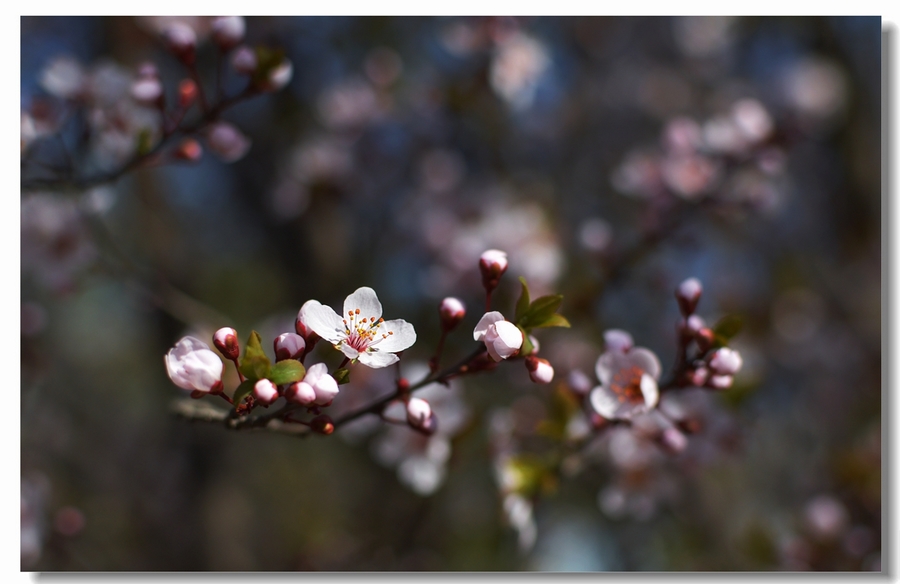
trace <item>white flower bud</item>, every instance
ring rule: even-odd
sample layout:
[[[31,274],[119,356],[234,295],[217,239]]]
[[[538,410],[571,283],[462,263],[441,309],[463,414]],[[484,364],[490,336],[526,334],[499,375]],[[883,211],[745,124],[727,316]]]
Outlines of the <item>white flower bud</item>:
[[[163,88],[159,78],[146,77],[137,79],[131,86],[131,95],[138,102],[146,104],[156,104],[163,94]]]
[[[295,333],[283,333],[274,340],[274,348],[276,356],[276,361],[281,361],[287,359],[297,359],[306,348],[306,343],[302,336]]]
[[[479,262],[479,267],[481,271],[483,284],[485,288],[488,292],[492,291],[499,283],[499,279],[508,268],[507,253],[493,248],[482,253]]]
[[[439,313],[441,320],[442,327],[448,331],[456,327],[465,316],[466,313],[464,304],[456,298],[452,297],[447,297],[442,300],[439,309]]]
[[[525,359],[526,367],[533,382],[542,384],[546,384],[552,381],[554,374],[554,370],[551,364],[546,359],[530,356]]]
[[[210,127],[207,136],[207,141],[210,149],[218,155],[224,161],[228,163],[235,162],[244,156],[250,148],[250,140],[245,136],[234,126],[226,122],[218,122]]]
[[[204,392],[216,392],[221,391],[222,387],[221,379],[224,366],[220,358],[203,342],[193,337],[184,337],[166,354],[165,361],[169,377],[178,387],[188,390]]]
[[[493,311],[485,314],[476,326],[473,337],[475,341],[484,341],[488,352],[494,361],[498,362],[513,355],[521,348],[524,338],[521,330],[512,323],[504,319],[501,313]]]
[[[693,314],[703,290],[701,282],[696,278],[688,278],[677,287],[675,295],[682,313],[686,317]]]
[[[606,350],[616,352],[628,352],[633,346],[633,338],[628,332],[618,329],[609,329],[603,333]]]
[[[714,375],[709,378],[707,382],[707,386],[716,389],[727,389],[731,387],[733,383],[733,376],[729,375]]]
[[[281,63],[270,71],[266,80],[263,81],[260,88],[266,91],[273,92],[284,88],[291,80],[293,72],[293,67],[291,61],[287,59],[283,59]]]
[[[330,405],[335,396],[339,393],[339,386],[333,377],[327,373],[327,366],[323,363],[318,363],[311,366],[307,371],[303,381],[312,387],[316,396],[314,402],[315,405],[325,406]]]
[[[264,405],[269,405],[278,399],[279,395],[278,394],[277,388],[273,382],[267,379],[261,379],[256,382],[253,391],[253,395],[255,399]]]
[[[306,382],[302,381],[291,384],[285,392],[285,397],[290,401],[307,406],[312,405],[316,398],[316,394],[314,388]]]
[[[410,425],[419,428],[421,428],[432,415],[432,408],[426,400],[416,397],[412,397],[406,405],[407,419]]]
[[[709,366],[714,372],[720,375],[733,375],[741,369],[743,362],[740,353],[727,347],[722,347],[715,351],[710,359]]]
[[[232,66],[237,73],[244,75],[252,75],[256,70],[258,66],[258,61],[255,52],[249,46],[241,46],[235,50],[232,56],[231,61]]]
[[[692,335],[696,335],[701,330],[705,327],[705,321],[699,316],[694,314],[690,316],[685,319],[685,329]]]
[[[196,34],[192,28],[184,22],[176,21],[170,24],[162,33],[163,39],[169,48],[181,58],[189,62],[193,61],[195,45],[197,41]]]
[[[212,34],[215,41],[222,49],[229,49],[235,46],[243,40],[245,33],[245,22],[243,17],[239,16],[220,16],[213,19],[211,26]]]
[[[239,355],[239,343],[237,337],[237,333],[235,329],[228,327],[222,327],[213,336],[214,346],[228,359],[233,361],[237,359]]]

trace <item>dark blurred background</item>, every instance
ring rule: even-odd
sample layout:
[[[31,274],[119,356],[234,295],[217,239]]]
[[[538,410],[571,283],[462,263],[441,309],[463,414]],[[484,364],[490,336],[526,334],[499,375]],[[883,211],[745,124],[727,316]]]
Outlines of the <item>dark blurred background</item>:
[[[22,190],[22,568],[42,570],[881,570],[881,443],[880,18],[454,18],[248,17],[247,43],[283,47],[294,68],[287,88],[241,104],[224,115],[253,142],[245,157],[229,165],[206,152],[198,164],[143,169],[89,191]],[[693,275],[706,286],[699,312],[710,323],[729,313],[745,323],[733,343],[746,363],[731,391],[700,396],[707,421],[687,454],[674,458],[600,442],[597,458],[533,503],[537,542],[522,546],[495,479],[491,431],[505,415],[541,417],[551,389],[532,385],[520,364],[432,391],[454,419],[443,442],[414,459],[409,429],[361,423],[326,438],[234,432],[177,418],[169,404],[184,394],[167,379],[162,357],[186,333],[208,340],[218,326],[235,326],[242,340],[255,328],[268,348],[276,334],[292,330],[297,309],[311,297],[336,308],[359,285],[377,290],[387,316],[413,322],[420,338],[404,357],[410,372],[430,357],[439,332],[436,305],[447,294],[463,299],[470,311],[448,343],[449,359],[471,352],[470,332],[481,313],[477,255],[492,246],[509,252],[511,267],[497,294],[497,308],[510,312],[523,274],[537,293],[560,292],[572,330],[550,329],[537,335],[559,381],[577,369],[591,376],[605,328],[625,328],[669,366],[675,356],[675,285]],[[156,62],[171,99],[184,69],[158,42],[155,19],[34,17],[21,19],[23,159],[60,156],[52,137],[26,141],[26,125],[59,115],[44,72],[60,56],[72,57],[109,87],[126,84],[142,61]],[[753,151],[721,146],[713,178],[666,171],[664,136],[673,119],[693,118],[707,141],[726,140],[734,104],[747,99],[763,106],[773,129]],[[334,403],[338,411],[390,387],[392,371],[359,374]],[[121,144],[97,143],[89,164],[114,167]],[[202,40],[197,58],[201,74],[211,85],[216,52]],[[315,357],[335,366],[339,356],[322,347]],[[242,81],[230,73],[225,90],[238,91]],[[203,18],[191,21],[203,39]]]

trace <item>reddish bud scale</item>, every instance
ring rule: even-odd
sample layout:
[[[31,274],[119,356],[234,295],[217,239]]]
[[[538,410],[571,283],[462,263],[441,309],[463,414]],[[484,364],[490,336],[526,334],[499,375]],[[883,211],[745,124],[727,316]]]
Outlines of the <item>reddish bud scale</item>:
[[[508,263],[505,252],[497,250],[488,250],[482,254],[479,260],[479,267],[481,272],[483,285],[488,293],[492,292],[497,286],[501,277],[507,269]]]
[[[225,327],[218,330],[213,337],[213,344],[226,358],[233,361],[238,358],[240,349],[236,331],[233,328]]]
[[[195,82],[190,79],[184,79],[179,83],[178,92],[179,107],[186,109],[192,105],[196,99],[198,94],[198,88]]]
[[[710,328],[702,328],[696,335],[696,341],[698,346],[702,352],[705,352],[712,348],[715,340],[715,334]]]
[[[326,415],[319,415],[310,422],[310,428],[316,432],[325,435],[330,435],[335,429],[332,419]]]
[[[196,140],[191,138],[187,138],[180,143],[175,152],[175,156],[179,159],[191,162],[197,162],[202,156],[203,150],[201,144]]]
[[[409,391],[410,384],[407,378],[400,377],[397,381],[397,387],[398,391],[405,393]]]

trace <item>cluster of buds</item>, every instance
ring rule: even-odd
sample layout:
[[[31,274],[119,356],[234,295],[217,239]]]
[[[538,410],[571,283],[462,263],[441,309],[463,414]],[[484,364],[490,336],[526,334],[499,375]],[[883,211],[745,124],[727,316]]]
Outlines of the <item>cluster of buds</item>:
[[[717,340],[715,332],[706,325],[704,321],[695,311],[702,293],[702,284],[695,278],[688,278],[677,287],[675,294],[683,318],[679,322],[678,327],[682,345],[686,353],[687,349],[692,342],[697,345],[697,355],[690,361],[680,382],[681,384],[716,389],[728,389],[733,383],[733,376],[741,369],[743,362],[740,352],[725,346],[715,348]]]

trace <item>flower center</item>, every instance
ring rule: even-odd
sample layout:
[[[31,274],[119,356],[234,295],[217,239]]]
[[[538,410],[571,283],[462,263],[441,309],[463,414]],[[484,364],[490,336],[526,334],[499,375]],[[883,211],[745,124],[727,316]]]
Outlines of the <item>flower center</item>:
[[[610,387],[612,391],[616,394],[619,402],[626,402],[638,404],[645,402],[641,388],[641,380],[645,371],[636,366],[632,366],[629,368],[624,368],[619,370],[613,377]]]
[[[367,317],[360,318],[360,308],[352,311],[348,311],[348,318],[343,320],[345,328],[345,333],[347,337],[345,341],[352,348],[361,353],[371,348],[382,340],[393,334],[392,330],[385,333],[379,333],[379,329],[385,319],[365,318]]]

